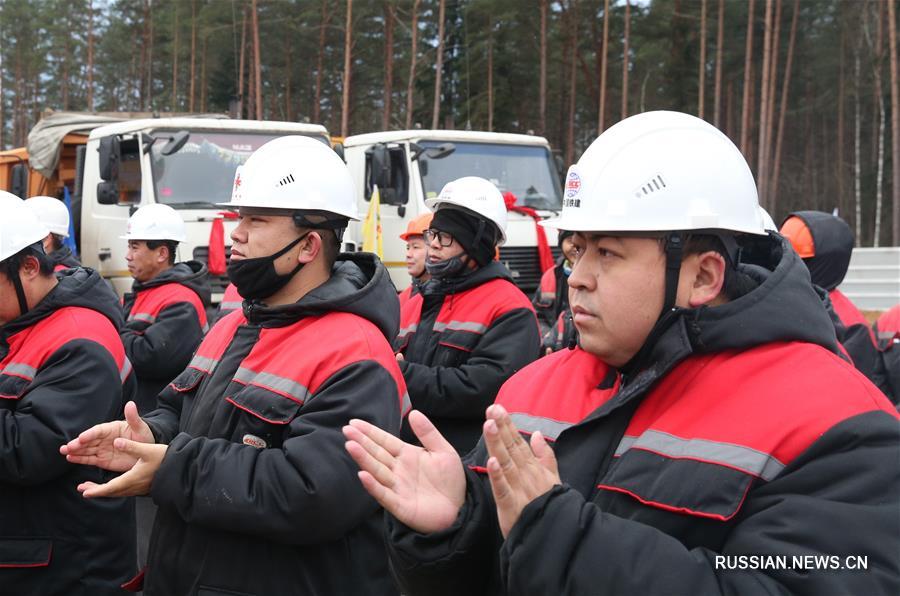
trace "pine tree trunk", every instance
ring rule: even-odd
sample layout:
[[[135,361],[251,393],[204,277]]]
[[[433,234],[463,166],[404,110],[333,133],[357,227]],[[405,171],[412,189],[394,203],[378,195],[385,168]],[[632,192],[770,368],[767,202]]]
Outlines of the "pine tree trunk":
[[[488,46],[487,67],[488,109],[488,131],[493,133],[494,100],[493,77],[493,24],[490,15],[488,18]]]
[[[94,19],[93,10],[93,0],[89,0],[88,5],[88,34],[87,67],[87,111],[94,111],[93,93],[94,91],[93,80],[93,47],[94,43],[93,34],[93,24]]]
[[[319,37],[317,59],[315,91],[312,113],[312,120],[315,124],[320,122],[321,99],[322,88],[324,52],[325,50],[326,28],[330,19],[330,13],[328,9],[329,0],[322,0],[321,19],[319,29]]]
[[[569,21],[569,32],[570,36],[569,43],[570,47],[569,82],[569,93],[568,120],[566,142],[565,163],[570,164],[574,162],[575,117],[576,103],[576,70],[578,49],[577,46],[577,29],[578,25],[577,10],[577,0],[570,0],[568,13]]]
[[[860,97],[862,89],[862,83],[860,59],[860,49],[861,41],[858,41],[854,51],[854,173],[854,187],[855,219],[854,223],[855,235],[855,246],[862,246],[861,229],[862,220],[861,207],[861,120]]]
[[[701,17],[700,40],[700,56],[698,78],[699,78],[698,91],[698,117],[704,119],[705,93],[706,56],[707,20],[707,0],[701,0]]]
[[[172,58],[172,91],[171,112],[177,112],[178,62],[179,23],[178,16],[178,2],[175,2],[173,7],[174,13],[174,46]],[[243,60],[243,52],[241,57]],[[243,66],[243,61],[241,63]]]
[[[758,191],[760,204],[767,208],[766,194],[767,184],[767,162],[765,152],[767,144],[766,134],[768,130],[767,122],[769,94],[772,36],[772,0],[766,0],[764,37],[763,46],[762,71],[760,90],[760,115],[758,137],[757,178]]]
[[[766,173],[766,184],[764,188],[767,207],[771,209],[772,196],[771,181],[773,166],[772,160],[773,146],[773,139],[775,128],[774,124],[776,101],[776,91],[778,79],[778,71],[782,10],[782,0],[776,0],[774,24],[774,32],[771,42],[770,56],[771,62],[767,88],[768,92],[766,123],[766,141],[763,151],[765,155]]]
[[[247,102],[247,119],[256,119],[256,105],[255,82],[256,77],[254,55],[254,45],[252,41],[252,24],[253,18],[251,13],[250,18],[248,44],[247,52],[248,60]]]
[[[344,54],[344,66],[342,84],[342,105],[341,128],[341,136],[345,137],[349,135],[349,116],[351,76],[352,28],[352,0],[346,0],[346,18],[345,31]]]
[[[64,53],[62,58],[63,62],[63,73],[61,95],[63,110],[68,110],[69,82],[70,75],[69,70],[71,46],[70,43],[71,39],[71,35],[65,35]],[[66,5],[66,30],[67,32],[72,30],[70,15],[71,6]],[[0,118],[0,138],[2,138],[2,118]],[[2,142],[0,142],[0,150],[3,147]],[[0,83],[0,91],[2,91],[2,83]],[[2,101],[0,101],[0,109],[2,109]],[[2,65],[0,65],[0,72],[2,72]],[[0,98],[2,98],[2,92],[0,92]]]
[[[257,0],[252,0],[251,11],[253,42],[254,94],[254,103],[256,110],[255,117],[258,121],[263,119],[263,106],[261,90],[262,86],[261,77],[261,64],[259,34],[259,26],[257,4]]]
[[[539,93],[539,108],[540,114],[539,118],[540,134],[546,135],[547,84],[547,28],[548,6],[548,0],[540,0],[540,70]]]
[[[246,37],[247,35],[247,5],[244,4],[242,11],[241,39],[239,49],[239,65],[238,78],[236,87],[237,101],[237,118],[242,119],[245,117],[244,110],[246,94],[244,90],[245,78]]]
[[[188,111],[194,113],[195,89],[196,40],[196,34],[197,30],[196,23],[196,0],[191,0],[191,39],[190,62],[190,73],[189,94]]]
[[[436,73],[434,93],[432,121],[432,129],[438,129],[441,101],[441,93],[443,62],[445,26],[445,18],[446,0],[439,0],[438,29],[438,45],[436,59]]]
[[[714,89],[714,126],[720,127],[721,107],[721,94],[723,51],[724,39],[724,10],[725,4],[724,0],[719,0],[716,57],[716,65]]]
[[[154,44],[153,21],[152,3],[148,0],[146,6],[145,14],[148,22],[148,51],[147,74],[147,106],[152,109],[153,105],[153,48]]]
[[[898,49],[896,19],[896,3],[888,1],[888,25],[890,56],[891,112],[892,116],[892,173],[893,177],[892,186],[892,237],[894,246],[900,246],[900,82],[898,72]]]
[[[208,42],[208,34],[203,36],[201,56],[201,68],[200,83],[201,87],[200,92],[201,96],[200,103],[200,109],[202,113],[206,113],[207,109],[207,64]]]
[[[385,23],[385,64],[384,87],[384,109],[382,119],[382,130],[389,130],[391,121],[393,90],[393,69],[394,47],[394,32],[395,8],[392,0],[388,0],[384,3]]]
[[[838,99],[837,160],[837,167],[838,203],[840,212],[843,214],[845,203],[847,200],[845,185],[845,157],[844,153],[845,147],[845,94],[844,90],[845,84],[840,84],[837,89]],[[843,30],[843,20],[840,20],[840,26],[842,27],[841,36],[839,60],[839,74],[838,81],[845,82],[844,71],[844,62],[846,46],[846,36]]]
[[[744,77],[740,141],[740,148],[748,162],[750,158],[749,140],[750,132],[750,113],[751,91],[753,84],[751,74],[753,51],[753,31],[755,0],[749,0],[746,40]]]
[[[775,150],[773,162],[773,173],[771,177],[769,188],[770,206],[771,215],[775,216],[778,199],[778,183],[780,174],[783,139],[787,109],[788,95],[790,85],[793,56],[800,5],[800,0],[795,0],[788,46],[781,96],[779,118],[776,136]]]
[[[630,7],[631,0],[625,0],[624,32],[623,43],[623,61],[622,84],[622,96],[621,119],[628,118],[628,80],[630,61],[630,26],[631,22]]]
[[[881,223],[883,205],[884,152],[886,121],[886,112],[884,103],[882,75],[884,38],[883,29],[884,17],[882,9],[884,5],[879,2],[875,2],[874,7],[877,32],[874,53],[873,75],[875,88],[875,97],[878,108],[878,124],[876,166],[875,211],[873,237],[873,247],[880,247]]]
[[[412,10],[411,35],[412,36],[411,43],[410,64],[406,95],[405,129],[412,129],[413,105],[413,96],[417,57],[418,27],[418,13],[420,0],[414,0]]]
[[[602,55],[599,91],[598,122],[598,135],[602,133],[605,129],[606,93],[606,86],[608,59],[609,23],[609,0],[604,0],[603,26]]]
[[[292,72],[292,48],[291,37],[289,36],[285,39],[287,46],[286,50],[285,95],[285,119],[292,122],[294,119],[292,112],[292,100],[291,96],[292,86],[291,76]]]

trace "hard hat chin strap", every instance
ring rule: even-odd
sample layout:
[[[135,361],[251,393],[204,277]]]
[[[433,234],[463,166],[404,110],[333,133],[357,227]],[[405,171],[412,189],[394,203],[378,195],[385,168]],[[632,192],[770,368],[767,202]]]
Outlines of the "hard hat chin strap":
[[[684,241],[680,232],[675,231],[668,233],[665,237],[665,251],[666,261],[665,284],[665,296],[661,317],[675,308],[679,278],[680,269],[682,261],[684,246]]]
[[[22,284],[19,272],[20,264],[15,260],[12,259],[6,262],[6,273],[15,289],[20,309],[20,316],[25,315],[29,310],[24,288]]]

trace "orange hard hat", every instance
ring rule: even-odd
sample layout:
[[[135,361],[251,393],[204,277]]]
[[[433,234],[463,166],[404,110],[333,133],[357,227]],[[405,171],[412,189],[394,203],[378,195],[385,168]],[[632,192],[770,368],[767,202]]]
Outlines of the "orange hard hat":
[[[429,228],[433,217],[433,213],[429,212],[417,217],[409,221],[407,231],[399,236],[401,240],[408,241],[411,236],[423,236],[425,230]]]
[[[807,225],[800,217],[794,216],[790,216],[781,226],[780,233],[791,242],[794,249],[801,258],[810,258],[815,256],[815,247],[812,235]]]

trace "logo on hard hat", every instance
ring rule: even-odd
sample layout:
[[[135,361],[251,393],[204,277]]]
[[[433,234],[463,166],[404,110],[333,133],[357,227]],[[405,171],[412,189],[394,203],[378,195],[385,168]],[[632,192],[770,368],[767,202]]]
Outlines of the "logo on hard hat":
[[[241,186],[241,183],[240,172],[238,172],[234,182],[234,188],[237,189]]]
[[[567,176],[565,187],[565,191],[566,197],[572,198],[580,191],[582,184],[580,177],[576,172],[570,171]]]

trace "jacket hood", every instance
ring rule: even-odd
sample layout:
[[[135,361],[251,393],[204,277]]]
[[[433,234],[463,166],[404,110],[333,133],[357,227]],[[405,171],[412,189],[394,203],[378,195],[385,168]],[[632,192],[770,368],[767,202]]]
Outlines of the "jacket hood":
[[[47,255],[54,265],[61,265],[71,268],[82,266],[74,254],[68,246],[63,246]]]
[[[362,317],[374,323],[391,343],[398,334],[400,317],[398,296],[387,270],[375,254],[367,253],[342,253],[336,261],[329,279],[305,295],[295,304],[270,307],[258,300],[244,301],[243,312],[248,321],[266,326],[277,326],[290,324],[306,316],[315,316],[337,311],[351,313]]]
[[[738,268],[755,282],[756,286],[739,297],[719,306],[704,306],[694,309],[676,309],[661,320],[643,348],[622,370],[627,374],[655,367],[658,362],[665,369],[692,353],[710,353],[734,349],[741,350],[772,342],[802,341],[817,344],[836,354],[840,354],[833,324],[825,303],[811,282],[809,272],[788,241],[779,235],[772,234],[757,240],[752,252],[759,260],[754,263],[742,263]]]
[[[72,306],[83,307],[99,312],[108,318],[118,330],[123,326],[124,318],[118,296],[95,270],[87,268],[75,268],[56,273],[59,283],[41,301],[25,314],[11,321],[2,328],[4,335],[10,335],[28,327],[32,326],[61,308]]]
[[[487,264],[458,277],[446,278],[432,278],[422,286],[421,290],[424,296],[440,294],[455,294],[478,286],[494,279],[505,279],[512,282],[512,276],[508,269],[501,263],[497,261],[492,261]]]
[[[854,237],[847,223],[839,217],[824,212],[814,211],[798,211],[790,214],[801,219],[806,225],[812,236],[815,249],[815,256],[803,260],[809,270],[813,283],[830,291],[837,287],[843,281],[848,269],[854,244]]]
[[[198,261],[185,261],[177,264],[147,282],[141,282],[135,281],[132,287],[134,294],[144,290],[173,282],[178,283],[194,291],[200,298],[204,305],[209,305],[211,301],[211,291],[209,283],[209,274],[206,265]]]

